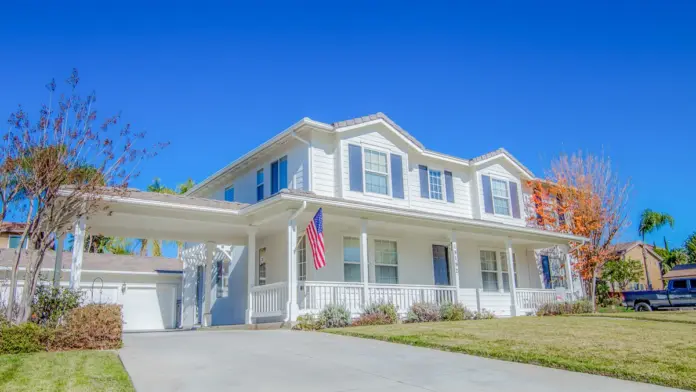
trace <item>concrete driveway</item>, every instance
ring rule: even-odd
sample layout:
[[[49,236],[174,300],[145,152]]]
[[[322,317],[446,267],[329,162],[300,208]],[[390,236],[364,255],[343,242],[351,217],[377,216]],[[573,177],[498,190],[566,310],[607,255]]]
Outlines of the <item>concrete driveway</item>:
[[[138,391],[300,391],[304,392],[357,391],[485,391],[498,392],[503,391],[566,392],[667,391],[671,389],[595,376],[403,345],[318,333],[273,330],[269,331],[203,331],[133,334],[126,334],[120,356]]]

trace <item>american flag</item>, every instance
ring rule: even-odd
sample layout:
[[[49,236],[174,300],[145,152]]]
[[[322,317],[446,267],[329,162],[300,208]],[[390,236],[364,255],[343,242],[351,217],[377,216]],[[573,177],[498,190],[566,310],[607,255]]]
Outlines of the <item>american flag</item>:
[[[315,269],[320,269],[326,265],[325,258],[325,250],[323,234],[323,212],[321,207],[310,222],[306,230],[306,233],[309,240],[313,256]]]

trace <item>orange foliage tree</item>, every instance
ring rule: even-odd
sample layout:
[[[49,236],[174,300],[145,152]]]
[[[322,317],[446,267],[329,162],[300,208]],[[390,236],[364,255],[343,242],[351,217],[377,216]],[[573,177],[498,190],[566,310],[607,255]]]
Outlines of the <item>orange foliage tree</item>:
[[[611,254],[610,244],[628,224],[627,202],[630,189],[630,181],[622,181],[612,169],[610,159],[603,157],[579,152],[571,155],[563,154],[553,161],[545,179],[535,179],[527,182],[532,192],[528,200],[529,224],[534,227],[577,235],[587,238],[585,242],[571,243],[571,255],[577,259],[574,268],[585,282],[590,282],[588,289],[594,307],[596,300],[596,280],[605,262]]]

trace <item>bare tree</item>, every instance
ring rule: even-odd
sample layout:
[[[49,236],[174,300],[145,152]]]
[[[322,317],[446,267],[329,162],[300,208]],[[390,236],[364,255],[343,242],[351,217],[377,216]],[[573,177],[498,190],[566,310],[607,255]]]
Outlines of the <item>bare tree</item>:
[[[97,99],[93,93],[83,98],[78,95],[77,90],[79,79],[76,69],[66,81],[70,92],[57,98],[56,107],[52,106],[56,87],[54,80],[47,85],[49,92],[49,104],[43,106],[36,122],[30,121],[28,114],[21,108],[9,117],[10,129],[4,140],[7,157],[7,172],[14,176],[22,190],[27,210],[27,227],[20,241],[28,240],[32,251],[26,253],[28,259],[23,290],[16,322],[27,321],[45,253],[58,238],[70,230],[77,217],[86,216],[106,208],[103,199],[107,196],[124,196],[128,191],[128,183],[137,176],[140,163],[146,158],[154,156],[164,143],[155,144],[152,149],[139,147],[146,134],[133,132],[129,123],[121,125],[120,115],[106,118],[101,125],[96,125],[97,115],[94,105]],[[17,252],[12,272],[8,309],[12,307],[16,291],[17,272],[23,252]]]

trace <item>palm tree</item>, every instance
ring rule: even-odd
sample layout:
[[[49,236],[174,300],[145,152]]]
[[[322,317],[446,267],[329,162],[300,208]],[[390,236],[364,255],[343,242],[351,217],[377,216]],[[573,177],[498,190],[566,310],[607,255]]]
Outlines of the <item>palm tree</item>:
[[[670,227],[674,227],[674,220],[672,216],[666,213],[655,212],[650,209],[646,209],[642,212],[638,230],[639,234],[642,238],[643,243],[642,250],[643,261],[648,289],[652,291],[652,287],[647,264],[647,251],[645,245],[645,236],[659,229],[668,224]]]
[[[124,238],[114,237],[113,238],[109,238],[108,242],[104,246],[104,250],[109,253],[117,255],[133,255],[133,246],[132,242]]]
[[[182,195],[186,193],[190,190],[195,186],[195,183],[190,177],[187,181],[177,186],[176,193]]]

